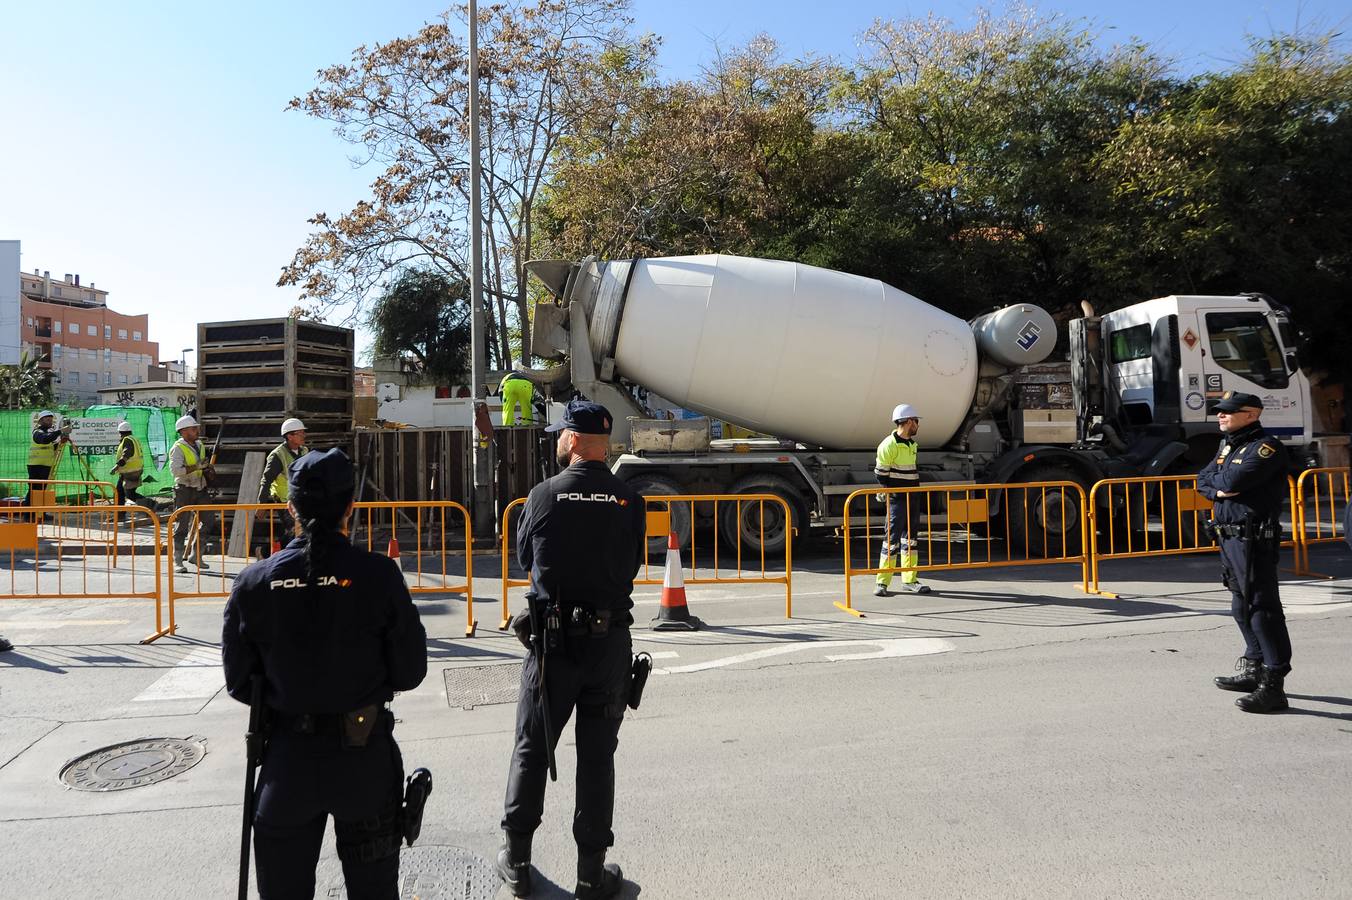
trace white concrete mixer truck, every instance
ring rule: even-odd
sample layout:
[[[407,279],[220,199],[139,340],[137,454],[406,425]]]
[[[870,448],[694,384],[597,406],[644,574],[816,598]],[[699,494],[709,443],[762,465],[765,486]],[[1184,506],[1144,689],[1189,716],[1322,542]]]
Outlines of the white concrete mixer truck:
[[[1226,389],[1262,396],[1265,425],[1297,449],[1312,442],[1308,383],[1297,365],[1287,312],[1266,296],[1171,296],[1069,321],[1066,362],[1045,365],[1059,341],[1056,322],[1033,303],[1010,306],[966,322],[877,280],[785,261],[711,255],[667,258],[533,262],[527,265],[556,299],[535,306],[535,353],[568,363],[529,374],[557,398],[572,390],[609,407],[617,418],[614,471],[645,494],[773,492],[787,500],[794,522],[765,506],[765,545],[780,550],[793,528],[839,524],[847,495],[873,483],[873,450],[890,429],[895,404],[912,403],[922,414],[920,463],[922,481],[989,483],[1072,481],[1087,488],[1101,478],[1198,470],[1219,442],[1212,407]],[[1046,508],[1022,510],[1010,522],[1036,530],[1031,543],[1040,547],[1042,530],[1080,540],[1078,493],[1048,491],[1036,500]],[[704,420],[653,422],[636,399],[645,388],[689,410],[776,437],[767,441],[709,441]],[[725,504],[716,526],[725,541],[760,546],[762,526],[754,504]],[[1060,380],[1068,410],[1027,409],[1029,371],[1034,383]],[[673,524],[684,540],[694,523],[676,514]]]

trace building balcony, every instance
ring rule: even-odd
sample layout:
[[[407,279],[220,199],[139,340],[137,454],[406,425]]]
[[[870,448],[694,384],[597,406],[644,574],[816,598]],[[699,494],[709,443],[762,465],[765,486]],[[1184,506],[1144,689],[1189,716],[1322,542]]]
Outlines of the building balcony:
[[[44,327],[40,326],[35,328],[35,336],[38,338],[52,338],[52,331],[50,326]]]

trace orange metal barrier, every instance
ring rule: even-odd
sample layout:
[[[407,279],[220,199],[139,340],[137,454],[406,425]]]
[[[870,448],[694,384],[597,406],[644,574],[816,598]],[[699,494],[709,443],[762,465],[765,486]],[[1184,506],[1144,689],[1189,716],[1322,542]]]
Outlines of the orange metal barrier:
[[[159,600],[160,588],[160,521],[152,510],[137,506],[30,506],[0,522],[0,558],[9,568],[7,596],[42,598],[143,598]],[[103,564],[90,563],[102,556]]]
[[[1069,480],[1007,484],[930,484],[900,488],[867,487],[855,491],[846,498],[844,510],[844,556],[845,600],[834,605],[852,615],[863,616],[852,604],[852,577],[882,573],[923,572],[1028,565],[1076,563],[1081,566],[1082,588],[1087,591],[1092,543],[1084,541],[1088,531],[1087,499],[1082,486]],[[890,542],[888,519],[892,503],[904,503],[910,550],[918,555],[916,565],[854,567],[852,542],[860,537],[861,520],[866,562],[874,559],[873,541],[877,541],[879,551]],[[1004,504],[999,524],[992,524],[995,502]],[[882,497],[884,508],[875,514],[869,497]],[[852,511],[862,497],[862,514]]]
[[[404,572],[411,593],[460,593],[466,596],[466,636],[473,636],[476,626],[473,609],[470,513],[460,504],[452,501],[358,502],[349,523],[349,537],[355,547],[364,544],[367,550],[415,560],[411,569]],[[267,544],[286,543],[291,537],[283,529],[284,504],[200,504],[177,508],[165,523],[162,542],[169,565],[167,600],[167,625],[160,627],[157,607],[157,630],[145,642],[176,632],[175,602],[179,599],[228,596],[235,576],[252,561],[247,557],[227,557],[231,519],[240,513],[267,514]],[[195,571],[178,573],[173,549],[176,531],[183,529],[187,563]],[[464,582],[447,579],[448,561],[463,552],[465,563]],[[208,555],[202,552],[202,535],[217,545],[217,551]],[[464,533],[458,537],[454,533],[457,517]],[[251,527],[245,546],[251,548],[254,543]],[[447,511],[457,515],[447,524]]]
[[[645,496],[649,537],[666,537],[674,505],[686,506],[691,526],[689,556],[685,564],[691,574],[683,579],[686,585],[715,584],[783,584],[785,588],[785,618],[792,618],[792,549],[794,532],[792,514],[787,501],[773,493],[748,493],[744,494],[697,494]],[[701,575],[698,570],[700,555],[696,522],[696,504],[712,504],[713,521],[719,524],[721,515],[733,515],[737,535],[759,537],[759,551],[749,562],[745,559],[741,539],[732,550],[725,549],[721,556],[718,538],[712,539],[712,550],[704,550],[706,566],[712,556],[712,574]],[[765,549],[766,521],[766,503],[774,509],[770,519],[772,529],[781,527],[789,530],[784,543],[783,573],[779,573],[774,566],[767,569],[767,557],[774,558]],[[650,555],[655,539],[646,543],[641,577],[635,579],[635,584],[663,585],[664,568],[655,578],[652,573],[653,565]]]
[[[510,587],[529,587],[530,583],[529,577],[522,579],[511,579],[509,572],[509,563],[514,555],[514,547],[510,539],[511,529],[511,519],[513,512],[519,513],[524,507],[527,498],[522,497],[514,500],[505,507],[501,516],[501,565],[502,581],[501,604],[501,619],[498,630],[506,630],[512,621],[509,607],[508,592]]]
[[[741,545],[721,553],[717,538],[712,542],[712,573],[699,574],[699,549],[696,531],[692,527],[688,566],[690,574],[683,579],[687,585],[714,584],[783,584],[785,588],[785,616],[792,618],[792,538],[785,542],[783,573],[767,565],[764,536],[766,525],[765,504],[769,504],[784,518],[777,520],[771,515],[771,527],[783,522],[783,527],[792,528],[791,512],[786,501],[774,494],[689,494],[685,495],[660,495],[645,497],[650,541],[646,545],[642,571],[634,584],[663,585],[664,570],[654,578],[650,547],[660,537],[661,546],[665,548],[673,504],[688,505],[689,521],[695,522],[695,504],[711,503],[715,523],[720,514],[736,516],[735,523],[760,531],[759,568],[747,566]],[[525,506],[525,497],[509,503],[502,513],[502,619],[500,629],[505,630],[510,623],[508,589],[530,585],[529,579],[511,579],[509,572],[509,562],[514,551],[510,525],[512,514]],[[710,551],[705,549],[705,562],[710,560]]]
[[[1295,573],[1323,578],[1333,577],[1313,572],[1309,567],[1309,547],[1314,544],[1337,542],[1345,539],[1341,526],[1342,514],[1349,500],[1349,469],[1345,467],[1311,468],[1302,472],[1296,482],[1292,504],[1293,524],[1297,546]]]
[[[1179,475],[1105,479],[1095,484],[1090,493],[1090,524],[1098,536],[1093,553],[1090,591],[1107,596],[1116,596],[1099,588],[1099,564],[1100,560],[1213,552],[1218,548],[1206,533],[1204,523],[1210,520],[1214,503],[1197,492],[1197,475]],[[1292,547],[1298,561],[1300,556],[1299,529],[1292,536],[1282,541],[1281,546]],[[1296,482],[1288,477],[1288,492],[1294,523],[1296,519]]]
[[[30,488],[35,491],[34,505],[47,506],[77,505],[94,506],[98,500],[111,501],[115,494],[114,485],[106,481],[13,479],[0,481],[0,486],[4,492],[4,502],[0,504],[0,512],[10,513],[23,508],[16,500],[21,502],[29,493]],[[66,488],[66,496],[75,495],[75,499],[64,504],[60,502],[58,488]]]

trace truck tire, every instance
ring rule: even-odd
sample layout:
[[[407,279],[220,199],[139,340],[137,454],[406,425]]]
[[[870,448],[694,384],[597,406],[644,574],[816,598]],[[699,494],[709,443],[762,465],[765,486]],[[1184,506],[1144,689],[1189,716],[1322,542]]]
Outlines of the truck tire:
[[[677,495],[684,493],[679,483],[666,477],[655,475],[640,475],[626,482],[632,489],[645,497],[657,497]],[[692,530],[690,503],[675,502],[670,504],[670,530],[675,533],[679,547],[684,550],[689,547]],[[650,565],[662,566],[668,544],[668,535],[655,535],[648,538],[648,560]],[[649,512],[664,512],[666,504],[648,504]]]
[[[729,492],[733,494],[773,494],[783,499],[790,510],[791,522],[785,522],[783,507],[775,503],[737,502],[723,501],[719,503],[718,522],[719,532],[726,546],[735,550],[740,542],[744,562],[749,554],[760,555],[762,546],[762,506],[764,518],[764,551],[767,555],[782,556],[793,529],[802,537],[807,521],[807,513],[801,498],[787,479],[770,473],[748,475],[734,483]]]
[[[1024,553],[1033,558],[1072,556],[1080,554],[1084,539],[1081,527],[1081,505],[1079,491],[1049,487],[1044,489],[1015,487],[1005,492],[1005,514],[1007,518],[1013,558],[1020,558]],[[1078,483],[1088,495],[1088,489],[1076,472],[1056,466],[1036,466],[1016,475],[1019,483],[1060,481]]]

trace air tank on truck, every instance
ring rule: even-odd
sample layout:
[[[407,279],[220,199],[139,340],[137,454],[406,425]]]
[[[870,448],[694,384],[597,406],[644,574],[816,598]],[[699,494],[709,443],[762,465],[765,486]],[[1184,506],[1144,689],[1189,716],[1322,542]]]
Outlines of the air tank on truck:
[[[1120,310],[1122,325],[1147,352],[1124,363],[1111,317],[1086,316],[1071,323],[1071,360],[1046,364],[1057,344],[1057,323],[1035,303],[1009,305],[967,322],[879,280],[797,263],[722,255],[665,258],[531,262],[528,266],[555,298],[536,305],[534,352],[568,364],[529,373],[557,394],[569,387],[610,408],[616,417],[614,471],[644,493],[774,493],[786,499],[793,521],[765,505],[765,545],[773,550],[810,524],[840,524],[845,496],[872,483],[873,450],[890,429],[891,410],[900,402],[912,403],[923,417],[919,438],[922,481],[996,483],[1063,480],[1087,487],[1102,477],[1162,473],[1190,458],[1184,409],[1200,420],[1197,436],[1215,443],[1214,426],[1189,392],[1179,334],[1180,316],[1195,341],[1207,334],[1203,300],[1227,314],[1254,313],[1260,320],[1273,311],[1266,298],[1166,298]],[[1079,540],[1079,492],[1050,490],[1035,493],[1038,506],[1010,517],[1040,545],[1043,531]],[[762,512],[753,504],[725,504],[715,524],[726,541],[760,545]],[[691,422],[653,422],[636,398],[645,390],[707,418]],[[732,422],[776,440],[728,442],[708,440],[707,420]],[[1030,384],[1069,408],[1029,410]],[[1252,354],[1252,334],[1233,332],[1232,355],[1240,361]],[[674,514],[681,538],[697,524]]]

